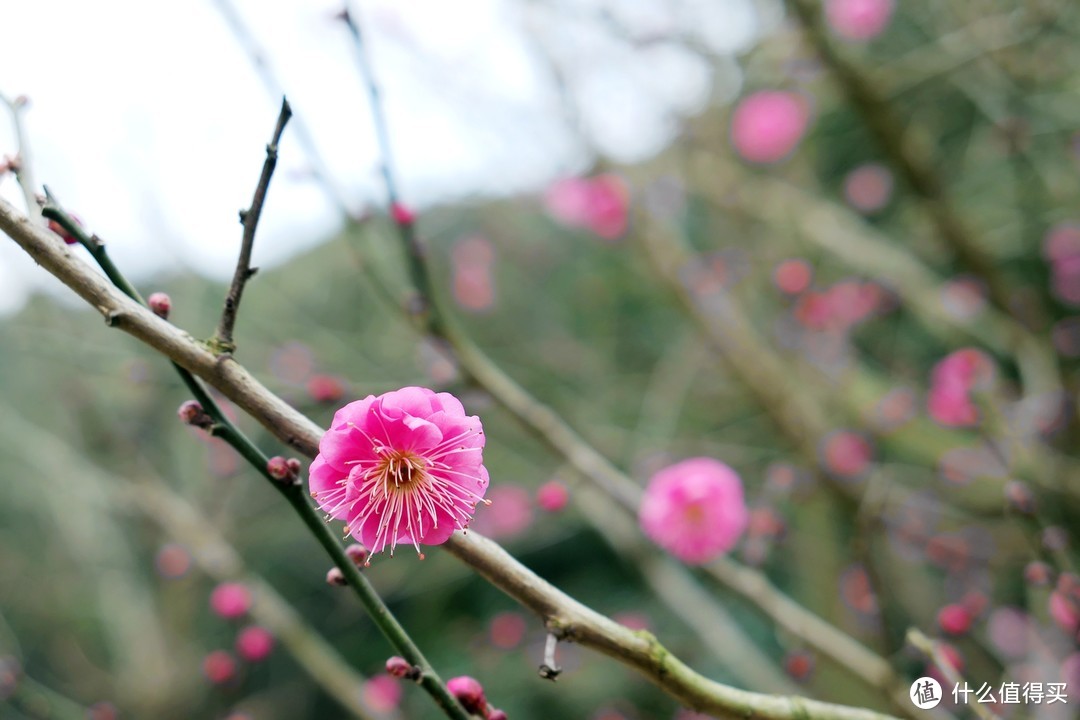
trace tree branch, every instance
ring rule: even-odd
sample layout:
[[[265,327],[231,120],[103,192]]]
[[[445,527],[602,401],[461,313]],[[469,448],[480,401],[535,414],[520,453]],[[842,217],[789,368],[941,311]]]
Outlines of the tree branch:
[[[889,717],[871,711],[796,698],[777,697],[738,690],[700,676],[668,652],[649,634],[632,631],[578,603],[531,572],[497,545],[472,532],[467,536],[458,533],[446,544],[448,550],[480,572],[489,581],[544,618],[550,628],[561,632],[564,639],[581,643],[633,667],[667,693],[692,706],[723,718],[874,720]],[[122,294],[45,229],[36,227],[0,198],[0,230],[11,237],[43,267],[67,285],[103,315],[108,324],[130,334],[208,382],[284,442],[311,457],[316,454],[323,430],[268,390],[231,358],[215,356],[186,334]]]
[[[22,192],[29,216],[33,218],[35,222],[40,222],[41,214],[37,199],[38,186],[35,180],[29,140],[23,121],[23,114],[29,103],[24,95],[12,99],[0,92],[0,103],[6,106],[12,118],[17,145],[16,166],[12,168]]]
[[[246,282],[256,273],[257,269],[250,266],[252,250],[256,231],[265,200],[278,158],[278,145],[284,129],[292,114],[288,100],[283,97],[281,108],[270,143],[266,147],[266,156],[258,182],[249,209],[240,211],[240,219],[243,226],[242,242],[233,279],[225,301],[221,319],[214,337],[211,342],[213,349],[221,353],[232,353],[235,349],[233,331]]]

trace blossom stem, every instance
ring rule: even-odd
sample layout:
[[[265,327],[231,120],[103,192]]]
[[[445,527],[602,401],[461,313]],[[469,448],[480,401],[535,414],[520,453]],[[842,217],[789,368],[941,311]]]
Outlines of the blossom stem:
[[[293,508],[345,577],[370,617],[392,646],[411,664],[421,669],[420,684],[447,716],[456,720],[468,720],[469,716],[446,688],[445,684],[412,639],[353,561],[347,556],[341,543],[308,500],[300,482],[285,484],[271,476],[267,469],[269,458],[240,430],[229,419],[201,384],[188,370],[173,362],[173,367],[213,421],[210,432],[229,444],[279,492]],[[58,222],[84,245],[115,285],[129,297],[145,307],[145,301],[109,258],[103,242],[81,229],[50,195],[43,215]]]

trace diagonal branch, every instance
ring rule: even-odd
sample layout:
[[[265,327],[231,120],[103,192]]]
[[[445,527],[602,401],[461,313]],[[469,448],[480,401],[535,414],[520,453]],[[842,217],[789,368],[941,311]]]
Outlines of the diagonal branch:
[[[721,718],[762,718],[768,720],[816,719],[821,720],[879,720],[890,717],[868,710],[802,699],[747,692],[709,680],[687,667],[648,633],[635,632],[591,610],[547,583],[491,541],[471,531],[467,536],[457,532],[445,547],[514,599],[541,615],[552,630],[632,667],[665,692],[683,702]],[[316,454],[323,430],[264,387],[230,357],[216,357],[185,333],[121,293],[44,228],[39,228],[0,198],[0,228],[43,267],[67,285],[103,315],[108,324],[130,334],[208,382],[284,442],[311,457]]]
[[[222,353],[232,353],[235,349],[233,331],[246,282],[258,271],[250,266],[252,250],[256,231],[271,179],[277,163],[279,140],[292,114],[288,100],[283,97],[281,108],[271,141],[266,147],[266,156],[258,183],[248,210],[240,210],[240,220],[243,226],[242,242],[236,268],[231,285],[225,300],[222,316],[216,333],[211,343],[214,349]]]

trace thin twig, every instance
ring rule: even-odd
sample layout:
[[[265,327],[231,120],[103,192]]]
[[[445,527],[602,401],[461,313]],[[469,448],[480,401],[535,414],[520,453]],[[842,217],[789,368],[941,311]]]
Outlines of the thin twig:
[[[846,720],[880,719],[886,716],[871,711],[795,698],[784,698],[745,692],[709,680],[692,671],[647,633],[632,631],[592,611],[542,580],[494,543],[471,531],[467,537],[457,532],[446,545],[448,550],[476,569],[499,588],[548,620],[548,627],[562,632],[565,639],[582,643],[635,668],[665,692],[694,707],[723,718],[748,717],[781,720],[811,718]],[[7,202],[0,199],[0,228],[42,266],[99,311],[113,326],[139,339],[210,383],[277,437],[310,457],[316,455],[323,430],[261,385],[231,358],[219,359],[180,330],[122,294],[51,234],[34,226]],[[336,544],[336,537],[315,518]]]
[[[22,192],[27,209],[27,213],[37,222],[41,221],[41,211],[37,199],[38,187],[34,174],[33,161],[28,137],[23,120],[23,114],[28,105],[27,99],[23,95],[12,99],[0,92],[0,103],[6,106],[11,116],[15,134],[17,146],[16,165],[12,168]]]
[[[256,232],[261,213],[278,158],[278,145],[284,129],[292,114],[288,100],[283,97],[281,108],[270,143],[266,147],[266,156],[259,179],[249,209],[240,211],[240,219],[243,226],[242,242],[233,279],[226,297],[220,322],[216,333],[211,343],[215,350],[222,353],[232,353],[235,349],[233,333],[244,289],[248,280],[256,273],[257,269],[250,266],[252,250]]]
[[[904,138],[909,137],[887,100],[867,78],[832,47],[821,17],[819,4],[808,0],[787,0],[809,41],[830,71],[850,103],[893,166],[920,200],[942,239],[955,255],[960,264],[985,281],[991,301],[1001,309],[1009,313],[1011,306],[1005,279],[983,249],[978,244],[958,214],[944,184],[925,154]]]

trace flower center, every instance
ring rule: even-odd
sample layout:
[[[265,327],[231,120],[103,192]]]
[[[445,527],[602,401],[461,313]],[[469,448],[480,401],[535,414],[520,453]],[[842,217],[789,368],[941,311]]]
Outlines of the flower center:
[[[422,480],[426,477],[427,460],[411,452],[393,449],[387,449],[373,470],[375,477],[379,478],[385,490],[398,489],[405,489]]]

